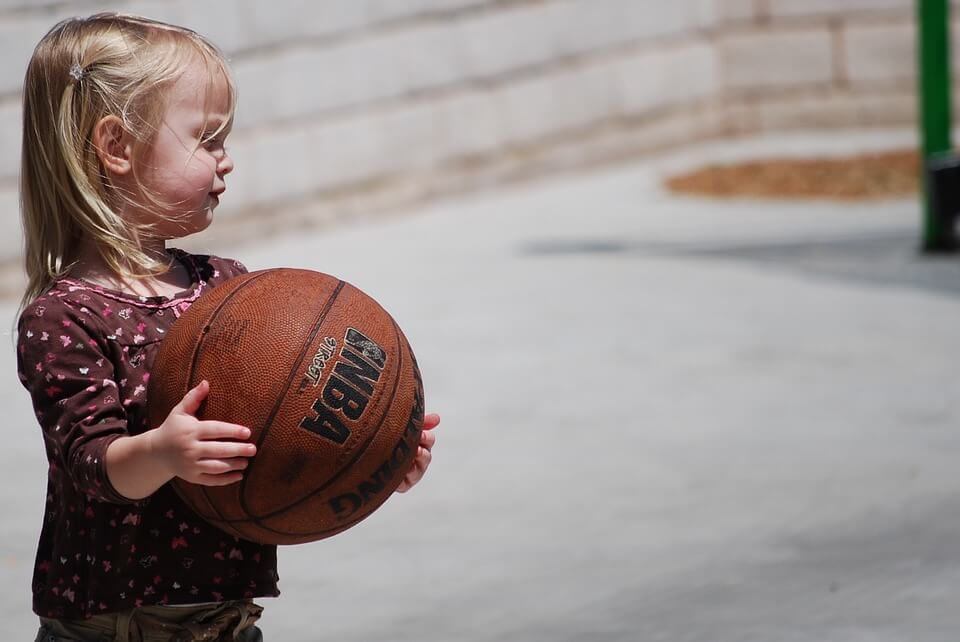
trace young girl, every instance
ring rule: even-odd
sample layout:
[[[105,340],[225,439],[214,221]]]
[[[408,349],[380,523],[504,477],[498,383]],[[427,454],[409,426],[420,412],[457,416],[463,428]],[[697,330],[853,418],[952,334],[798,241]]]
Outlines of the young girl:
[[[207,228],[234,164],[223,146],[234,118],[235,88],[224,58],[210,42],[188,29],[130,16],[103,14],[60,22],[39,42],[27,70],[24,89],[24,134],[21,185],[28,282],[18,326],[18,376],[31,395],[49,461],[46,506],[33,579],[33,608],[42,621],[37,640],[261,640],[255,623],[262,610],[252,598],[277,595],[276,548],[237,539],[200,520],[165,483],[176,476],[198,484],[223,485],[238,482],[255,450],[247,427],[194,417],[206,394],[227,394],[204,382],[189,392],[160,426],[146,426],[146,393],[153,356],[171,323],[203,293],[246,270],[236,261],[166,248],[166,242]],[[437,415],[428,415],[416,460],[399,490],[403,492],[418,482],[429,464]]]

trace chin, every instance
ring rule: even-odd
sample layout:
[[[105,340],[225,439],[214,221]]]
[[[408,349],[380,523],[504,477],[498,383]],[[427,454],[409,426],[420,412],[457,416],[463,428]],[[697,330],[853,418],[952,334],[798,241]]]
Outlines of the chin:
[[[164,236],[169,239],[183,238],[206,230],[212,222],[213,218],[213,213],[212,208],[208,208],[200,212],[195,213],[187,220],[182,221],[178,224],[173,225]]]

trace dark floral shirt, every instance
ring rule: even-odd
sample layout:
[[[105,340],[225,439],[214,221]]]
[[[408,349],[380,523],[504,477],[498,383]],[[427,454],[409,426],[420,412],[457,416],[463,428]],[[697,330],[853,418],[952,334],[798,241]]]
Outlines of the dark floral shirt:
[[[40,616],[73,620],[150,604],[185,604],[278,595],[275,546],[260,545],[231,536],[202,520],[178,498],[168,483],[143,501],[127,500],[112,487],[103,462],[108,445],[119,437],[147,431],[146,393],[153,359],[168,327],[208,289],[246,271],[239,262],[170,250],[191,272],[194,285],[172,297],[142,297],[100,287],[81,280],[63,278],[24,310],[18,322],[18,369],[20,380],[30,393],[49,461],[46,506],[33,576],[33,609]]]

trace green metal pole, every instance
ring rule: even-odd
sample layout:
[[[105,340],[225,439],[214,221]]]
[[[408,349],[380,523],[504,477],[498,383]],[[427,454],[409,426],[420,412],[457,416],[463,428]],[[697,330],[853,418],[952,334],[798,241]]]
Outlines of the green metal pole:
[[[951,130],[951,92],[952,82],[950,66],[949,19],[949,0],[917,0],[918,20],[920,103],[923,165],[931,157],[952,151]],[[926,183],[926,171],[923,175],[923,249],[928,250],[942,249],[948,241],[935,223],[930,191]]]

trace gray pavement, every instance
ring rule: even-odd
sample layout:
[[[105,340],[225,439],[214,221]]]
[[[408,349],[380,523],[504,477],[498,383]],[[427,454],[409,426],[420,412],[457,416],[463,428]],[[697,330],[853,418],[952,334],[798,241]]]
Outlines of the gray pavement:
[[[403,326],[423,367],[428,409],[442,414],[434,465],[419,488],[392,499],[366,522],[330,540],[280,550],[281,598],[267,601],[263,626],[268,640],[416,641],[945,641],[958,639],[960,566],[960,259],[923,260],[916,254],[917,205],[911,200],[861,204],[710,201],[673,197],[658,187],[661,173],[705,159],[888,147],[909,140],[909,134],[809,134],[706,145],[627,166],[553,179],[317,234],[286,237],[232,252],[254,269],[285,265],[317,269],[343,276],[381,301]],[[0,525],[0,610],[11,639],[31,639],[36,626],[29,609],[29,578],[44,493],[44,460],[25,394],[16,381],[9,347],[0,362],[0,395],[7,409],[0,490],[4,517]]]

